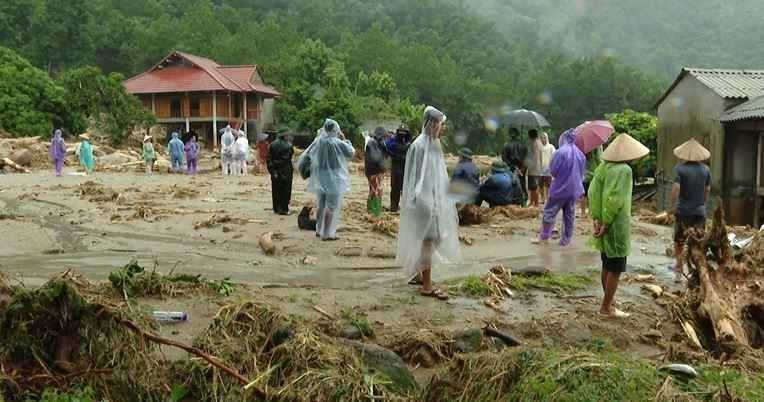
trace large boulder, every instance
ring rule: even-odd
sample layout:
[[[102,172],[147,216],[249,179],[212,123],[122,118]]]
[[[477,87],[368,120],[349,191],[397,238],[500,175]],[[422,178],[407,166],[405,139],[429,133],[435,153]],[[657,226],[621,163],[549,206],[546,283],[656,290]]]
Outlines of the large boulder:
[[[31,166],[34,160],[34,157],[31,151],[27,149],[20,149],[15,151],[10,158],[12,160],[18,164],[26,167]]]
[[[6,157],[10,157],[13,153],[13,146],[10,141],[4,139],[0,139],[0,158]]]
[[[382,372],[390,379],[394,387],[403,392],[409,393],[417,388],[417,384],[415,379],[408,367],[398,355],[391,351],[377,345],[365,344],[357,341],[337,338],[343,343],[352,347],[359,353],[364,364],[368,370]]]
[[[115,149],[107,145],[101,145],[97,147],[97,148],[101,150],[105,155],[109,155],[114,153],[115,151]]]

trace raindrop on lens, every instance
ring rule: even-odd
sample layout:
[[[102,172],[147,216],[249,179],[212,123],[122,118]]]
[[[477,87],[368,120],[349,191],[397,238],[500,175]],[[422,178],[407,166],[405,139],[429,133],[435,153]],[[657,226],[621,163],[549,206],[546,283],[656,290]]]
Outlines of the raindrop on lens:
[[[485,118],[484,119],[484,123],[485,129],[491,132],[495,132],[498,128],[499,127],[499,123],[495,118],[487,117]]]
[[[461,147],[465,145],[467,141],[467,135],[464,131],[459,131],[454,134],[453,139],[454,144]]]

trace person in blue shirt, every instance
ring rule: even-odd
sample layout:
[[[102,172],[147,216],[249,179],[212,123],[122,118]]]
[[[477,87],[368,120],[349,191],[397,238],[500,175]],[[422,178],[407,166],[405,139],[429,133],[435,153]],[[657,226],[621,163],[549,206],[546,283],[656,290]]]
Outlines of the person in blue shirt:
[[[480,182],[480,174],[479,170],[472,160],[473,158],[473,152],[468,148],[461,148],[457,153],[461,157],[454,169],[452,174],[451,181],[453,183],[468,184],[472,190],[476,190],[479,186]]]
[[[182,173],[183,169],[182,165],[183,163],[183,157],[185,149],[184,143],[179,138],[179,134],[176,132],[172,132],[172,138],[168,145],[168,151],[170,155],[171,159],[171,171],[174,173]]]
[[[492,173],[478,188],[478,193],[475,202],[476,206],[481,206],[483,201],[487,202],[491,207],[514,204],[521,204],[523,195],[521,187],[517,178],[513,173],[508,171],[509,167],[504,161],[496,161],[491,164]]]

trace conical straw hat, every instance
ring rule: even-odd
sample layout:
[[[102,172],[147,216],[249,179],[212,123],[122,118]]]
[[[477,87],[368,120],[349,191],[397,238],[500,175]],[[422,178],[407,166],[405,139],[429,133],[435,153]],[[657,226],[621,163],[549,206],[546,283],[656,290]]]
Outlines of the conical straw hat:
[[[693,138],[692,138],[673,150],[674,155],[683,160],[688,161],[703,161],[709,159],[711,155],[709,151]]]
[[[143,139],[143,142],[145,142],[150,139],[153,138],[151,135],[145,135]]]
[[[89,140],[90,140],[90,138],[88,133],[83,133],[78,136],[78,137],[82,139]]]
[[[613,141],[603,152],[600,159],[611,162],[625,162],[638,159],[650,153],[648,148],[632,137],[625,133],[621,133]]]

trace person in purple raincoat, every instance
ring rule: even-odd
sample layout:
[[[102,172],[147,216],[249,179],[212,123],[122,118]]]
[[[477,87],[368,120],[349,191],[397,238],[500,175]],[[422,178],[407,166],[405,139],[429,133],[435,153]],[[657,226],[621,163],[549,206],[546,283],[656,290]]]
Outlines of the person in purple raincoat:
[[[558,212],[562,209],[563,213],[563,224],[559,244],[566,247],[571,241],[574,231],[575,209],[576,203],[584,192],[582,181],[587,157],[575,145],[575,129],[571,128],[560,135],[558,150],[552,154],[549,164],[549,173],[553,178],[549,191],[549,196],[544,208],[540,235],[538,239],[533,239],[532,242],[536,244],[547,244],[555,223]]]
[[[62,176],[62,172],[65,156],[66,158],[66,146],[64,141],[62,137],[62,132],[60,129],[56,129],[54,133],[54,137],[51,141],[50,146],[50,158],[54,165],[55,176],[59,177]]]
[[[196,175],[197,160],[200,148],[200,146],[197,141],[197,137],[196,133],[192,133],[190,138],[185,145],[185,149],[187,166],[187,175]]]

